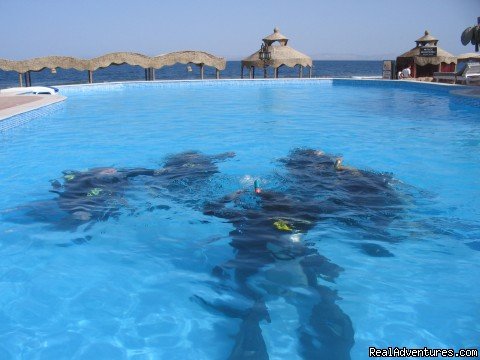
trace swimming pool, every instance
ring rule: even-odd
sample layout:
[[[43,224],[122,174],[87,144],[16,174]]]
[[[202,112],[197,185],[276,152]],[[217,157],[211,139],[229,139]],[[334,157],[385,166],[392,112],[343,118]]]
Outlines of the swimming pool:
[[[273,359],[330,357],[368,359],[368,347],[479,348],[480,266],[480,101],[449,93],[455,87],[372,81],[308,80],[303,81],[230,81],[115,84],[61,88],[68,101],[32,121],[0,133],[0,185],[4,195],[0,199],[0,358],[65,359],[208,359],[237,358],[248,353]],[[332,160],[342,155],[345,165],[359,170],[334,171]],[[263,193],[254,195],[254,180],[258,180]]]

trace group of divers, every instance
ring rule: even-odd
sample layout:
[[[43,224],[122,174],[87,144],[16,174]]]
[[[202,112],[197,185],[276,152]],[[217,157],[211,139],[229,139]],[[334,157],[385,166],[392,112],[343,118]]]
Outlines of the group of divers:
[[[298,339],[300,355],[306,359],[349,359],[354,340],[354,332],[350,318],[336,303],[338,295],[327,283],[333,283],[343,269],[319,253],[314,243],[303,241],[305,234],[323,221],[336,222],[363,234],[366,239],[357,245],[365,254],[372,256],[394,256],[386,248],[368,240],[389,241],[388,225],[399,215],[405,201],[396,189],[392,175],[345,167],[340,158],[313,149],[293,149],[286,158],[279,159],[282,168],[280,189],[268,189],[268,185],[256,179],[252,185],[214,199],[197,199],[187,189],[206,187],[214,175],[219,173],[218,162],[234,157],[234,152],[208,156],[195,150],[168,156],[160,169],[132,168],[95,168],[84,171],[65,171],[61,179],[51,181],[55,205],[61,215],[52,216],[44,210],[46,206],[29,206],[29,215],[43,221],[74,228],[117,217],[126,205],[124,195],[133,179],[154,179],[156,186],[162,187],[171,198],[186,206],[200,211],[205,215],[225,220],[233,226],[230,236],[234,256],[228,262],[216,265],[211,272],[213,290],[220,295],[227,293],[232,296],[209,299],[193,294],[191,300],[210,312],[242,320],[228,359],[269,359],[267,348],[260,326],[271,321],[266,301],[279,296],[296,308],[299,315]],[[255,286],[251,281],[253,277],[263,276],[276,267],[283,275],[276,277],[270,286]],[[244,299],[247,306],[240,307],[225,300],[231,297]]]

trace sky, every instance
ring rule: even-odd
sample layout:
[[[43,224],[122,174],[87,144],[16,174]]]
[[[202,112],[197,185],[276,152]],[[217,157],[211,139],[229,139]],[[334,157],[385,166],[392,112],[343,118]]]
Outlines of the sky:
[[[474,51],[473,45],[463,46],[460,42],[460,35],[466,27],[475,25],[480,14],[480,0],[295,0],[244,0],[240,1],[222,0],[185,0],[181,1],[149,0],[0,0],[0,59],[19,60],[51,55],[58,55],[90,58],[111,52],[124,51],[136,52],[151,56],[182,50],[201,50],[232,60],[239,60],[253,53],[260,48],[262,38],[272,33],[275,26],[290,39],[289,45],[315,59],[392,59],[415,46],[414,41],[423,35],[426,29],[438,39],[440,47],[456,55]]]

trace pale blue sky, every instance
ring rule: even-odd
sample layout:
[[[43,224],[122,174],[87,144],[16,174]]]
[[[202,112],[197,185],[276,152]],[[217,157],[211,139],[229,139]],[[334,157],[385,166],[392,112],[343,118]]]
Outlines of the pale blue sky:
[[[252,53],[260,47],[262,37],[271,33],[275,25],[290,39],[290,45],[314,58],[343,58],[357,55],[362,58],[389,58],[409,50],[426,29],[440,40],[439,46],[455,54],[473,51],[473,46],[463,47],[460,42],[460,35],[464,28],[475,24],[480,13],[480,0],[407,0],[401,1],[379,0],[300,0],[296,1],[276,0],[245,0],[239,1],[219,0],[185,1],[125,0],[0,0],[0,57],[16,60],[49,55],[60,55],[84,57],[88,58],[115,51],[130,51],[154,55],[180,50],[203,50],[228,59],[239,59]]]

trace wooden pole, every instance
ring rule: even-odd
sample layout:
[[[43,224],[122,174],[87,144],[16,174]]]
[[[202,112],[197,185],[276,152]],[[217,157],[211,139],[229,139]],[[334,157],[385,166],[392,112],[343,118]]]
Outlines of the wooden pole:
[[[22,73],[18,73],[19,81],[19,86],[22,87],[23,87],[23,82]]]
[[[279,72],[279,68],[278,67],[274,69],[275,78],[279,79],[278,78]]]
[[[25,82],[25,86],[28,87],[32,86],[31,85],[31,80],[30,71],[28,71],[24,73]]]
[[[204,63],[200,64],[200,72],[201,78],[203,81],[204,77],[204,64],[202,64]]]
[[[91,83],[89,84],[93,83],[93,72],[92,70],[88,70],[88,83]]]
[[[216,69],[216,79],[220,79],[220,73],[219,69]]]

